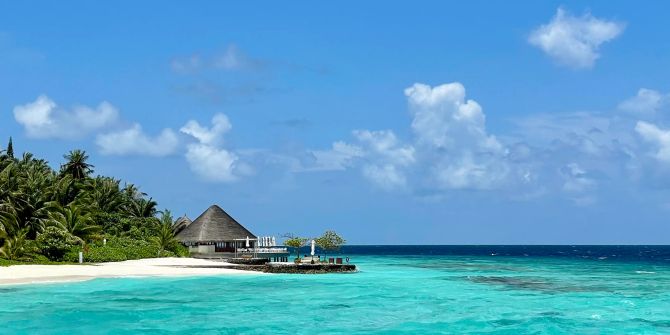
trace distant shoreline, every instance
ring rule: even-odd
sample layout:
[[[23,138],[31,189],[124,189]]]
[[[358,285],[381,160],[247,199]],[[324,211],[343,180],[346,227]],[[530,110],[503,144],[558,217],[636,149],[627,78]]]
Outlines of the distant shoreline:
[[[213,275],[265,275],[258,272],[235,269],[222,268],[226,263],[193,258],[152,258],[145,259],[84,265],[13,265],[5,267],[0,267],[0,285],[19,285],[45,283],[74,282],[84,281],[99,278],[152,277],[206,276]],[[213,267],[205,267],[209,265]]]

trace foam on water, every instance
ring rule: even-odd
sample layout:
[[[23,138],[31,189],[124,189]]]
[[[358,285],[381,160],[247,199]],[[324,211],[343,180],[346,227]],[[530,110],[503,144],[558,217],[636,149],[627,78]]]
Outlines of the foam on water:
[[[86,282],[8,287],[0,289],[0,329],[2,333],[23,334],[173,333],[271,334],[434,333],[555,334],[617,334],[626,333],[647,334],[670,333],[670,265],[660,262],[598,260],[600,254],[588,259],[573,257],[500,256],[506,251],[497,250],[498,255],[413,255],[396,253],[352,255],[351,259],[359,265],[360,273],[351,274],[243,276],[183,278],[101,279]]]

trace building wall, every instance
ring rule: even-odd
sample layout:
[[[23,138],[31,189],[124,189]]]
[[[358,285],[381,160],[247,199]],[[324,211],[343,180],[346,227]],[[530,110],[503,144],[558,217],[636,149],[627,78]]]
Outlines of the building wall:
[[[194,253],[214,253],[215,251],[215,246],[213,245],[199,245],[195,246],[189,246],[189,252]]]

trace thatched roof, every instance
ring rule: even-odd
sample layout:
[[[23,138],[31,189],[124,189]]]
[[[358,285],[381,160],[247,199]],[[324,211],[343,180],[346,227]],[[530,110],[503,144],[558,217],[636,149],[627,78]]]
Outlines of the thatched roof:
[[[185,215],[176,220],[173,226],[173,231],[177,234],[183,230],[185,228],[193,222]]]
[[[195,220],[175,236],[180,242],[207,242],[228,241],[236,239],[255,238],[257,237],[240,224],[217,205],[212,205]]]

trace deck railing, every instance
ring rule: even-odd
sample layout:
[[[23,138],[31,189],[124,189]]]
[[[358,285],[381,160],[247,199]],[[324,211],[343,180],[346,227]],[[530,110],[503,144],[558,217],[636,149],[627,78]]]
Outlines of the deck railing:
[[[288,253],[288,249],[286,248],[280,248],[276,247],[270,248],[264,248],[260,247],[262,248],[255,248],[257,249],[251,248],[238,248],[237,251],[239,253],[269,253]]]

